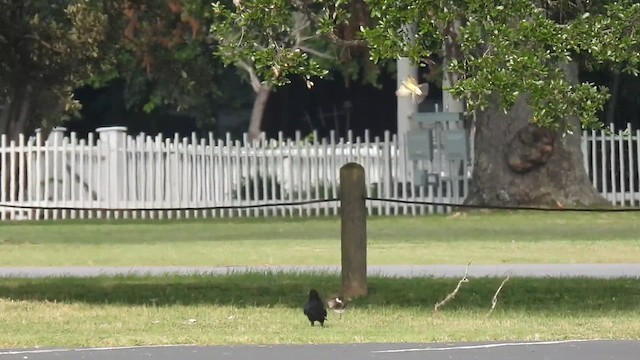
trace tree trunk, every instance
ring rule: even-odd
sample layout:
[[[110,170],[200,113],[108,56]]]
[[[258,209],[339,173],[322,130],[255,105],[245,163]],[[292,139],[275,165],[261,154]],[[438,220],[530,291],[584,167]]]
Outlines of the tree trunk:
[[[32,111],[32,87],[27,84],[17,89],[12,89],[9,93],[9,97],[6,98],[0,113],[0,135],[7,135],[7,143],[13,140],[17,142],[20,134],[24,134],[28,124]],[[10,194],[10,179],[20,179],[20,170],[26,173],[26,168],[20,169],[19,165],[20,161],[16,159],[12,166],[8,155],[5,162],[0,164],[0,172],[6,172],[5,181],[1,185],[4,189],[4,193],[7,194],[9,200],[18,199],[20,191],[20,186],[24,186],[24,184],[18,183],[13,194]],[[27,154],[18,154],[18,156],[24,156],[26,159]],[[13,216],[13,212],[9,211],[9,217]]]
[[[261,132],[261,126],[267,104],[270,95],[272,91],[272,85],[261,84],[257,91],[252,110],[248,132],[249,138],[251,141],[259,139]]]
[[[458,75],[448,71],[448,66],[452,61],[462,59],[462,51],[460,47],[460,30],[461,22],[458,20],[454,20],[449,26],[447,30],[447,36],[443,44],[443,57],[442,88],[445,89],[453,86],[460,80]],[[455,112],[464,113],[464,102],[453,97],[450,92],[443,90],[443,112]]]
[[[32,100],[32,90],[31,86],[27,85],[26,86],[10,91],[10,96],[6,99],[0,115],[0,134],[6,134],[9,141],[18,139],[19,134],[24,133],[27,128],[28,120],[31,116]]]
[[[508,114],[495,107],[477,113],[475,140],[475,161],[469,193],[465,201],[466,204],[486,205],[504,205],[513,206],[522,205],[554,207],[591,206],[605,206],[607,202],[592,185],[583,166],[583,156],[580,145],[581,135],[578,118],[572,120],[576,130],[571,134],[565,136],[545,128],[541,128],[528,122],[532,114],[532,110],[526,103],[526,98],[522,95]],[[566,67],[567,78],[577,82],[577,66]]]

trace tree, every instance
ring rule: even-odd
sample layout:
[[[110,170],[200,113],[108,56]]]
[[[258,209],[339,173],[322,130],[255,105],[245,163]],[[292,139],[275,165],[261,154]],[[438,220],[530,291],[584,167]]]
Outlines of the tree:
[[[582,153],[579,147],[580,125],[587,127],[598,126],[597,115],[608,96],[606,90],[587,83],[578,84],[577,61],[584,60],[591,64],[622,64],[626,71],[638,73],[638,46],[637,33],[640,7],[627,0],[594,6],[578,3],[571,14],[545,3],[535,3],[530,0],[490,1],[465,1],[463,6],[440,17],[445,24],[458,18],[464,19],[460,41],[463,56],[448,69],[462,78],[450,91],[464,100],[476,117],[475,160],[472,186],[465,202],[473,204],[525,204],[555,206],[600,204],[604,202],[591,185],[582,166]],[[368,33],[373,44],[389,38],[384,35],[384,28],[377,27]],[[417,44],[414,53],[422,57],[428,49]],[[420,28],[437,27],[438,21]]]
[[[256,95],[251,115],[248,134],[251,140],[257,139],[261,132],[261,123],[269,96],[275,86],[290,83],[289,75],[304,73],[309,88],[314,85],[310,77],[327,75],[327,71],[315,58],[331,61],[335,60],[335,55],[322,52],[327,46],[321,43],[318,35],[313,32],[311,17],[293,2],[277,0],[251,1],[236,0],[233,5],[216,2],[213,6],[214,19],[211,28],[211,32],[217,40],[217,48],[215,52],[227,65],[232,64],[245,71],[251,85]],[[264,16],[264,10],[269,11],[269,16]]]
[[[353,42],[367,41],[373,60],[379,61],[405,55],[417,63],[441,51],[444,41],[456,41],[460,47],[459,57],[451,61],[445,71],[457,75],[459,79],[449,90],[455,97],[465,101],[468,113],[476,118],[475,159],[472,187],[466,201],[471,204],[564,206],[604,204],[604,199],[592,188],[584,169],[579,145],[580,127],[600,127],[597,116],[608,96],[607,89],[578,81],[577,64],[582,62],[590,66],[617,66],[625,72],[637,75],[640,65],[640,5],[631,0],[607,1],[493,0],[366,0],[371,19]],[[335,38],[335,26],[349,22],[348,2],[303,1],[305,7],[314,8],[319,17],[319,32]],[[258,28],[274,12],[287,11],[283,8],[267,10],[255,5],[244,26]],[[416,24],[415,35],[406,36],[406,24]],[[270,63],[281,68],[286,65],[273,56]],[[456,21],[460,22],[459,37],[451,29]],[[253,0],[255,4],[273,3],[266,0]],[[290,71],[307,72],[303,66]]]
[[[78,108],[78,103],[73,98],[73,89],[80,85],[100,67],[100,62],[106,36],[107,18],[104,9],[99,1],[58,1],[54,3],[44,0],[23,1],[19,0],[0,0],[0,47],[0,101],[3,105],[0,115],[0,134],[7,134],[10,139],[16,139],[18,135],[39,126],[50,128],[66,117],[72,115]]]
[[[212,124],[219,104],[230,94],[220,91],[219,78],[223,76],[224,69],[222,63],[211,56],[212,42],[208,30],[211,21],[210,10],[210,2],[199,0],[118,0],[111,2],[118,11],[110,14],[110,30],[113,35],[109,66],[103,66],[103,71],[92,78],[91,85],[97,88],[109,85],[111,80],[124,80],[125,85],[124,98],[128,108],[142,109],[145,113],[158,112],[174,112],[194,118],[202,125]]]

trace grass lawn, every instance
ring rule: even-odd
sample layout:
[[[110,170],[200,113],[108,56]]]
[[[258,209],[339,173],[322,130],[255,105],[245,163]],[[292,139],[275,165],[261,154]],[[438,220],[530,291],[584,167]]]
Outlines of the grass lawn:
[[[228,276],[104,277],[88,279],[51,278],[39,279],[0,279],[0,348],[47,346],[115,346],[149,344],[246,344],[532,340],[591,338],[640,339],[640,282],[636,279],[510,279],[502,290],[496,310],[487,317],[492,298],[502,279],[473,277],[441,311],[433,313],[433,306],[455,288],[457,279],[416,278],[412,279],[369,278],[370,296],[357,300],[341,319],[330,313],[327,328],[311,327],[301,311],[310,287],[315,287],[326,297],[339,287],[339,278],[333,275],[271,274],[237,274]],[[337,218],[313,219],[273,219],[173,221],[27,222],[0,224],[0,266],[106,265],[251,265],[264,264],[313,265],[340,264],[340,224]],[[490,215],[407,217],[373,217],[368,221],[369,264],[452,264],[539,263],[637,262],[640,257],[640,214],[499,213]]]
[[[447,295],[457,284],[457,280],[424,278],[406,279],[370,278],[370,296],[355,301],[341,319],[330,312],[326,328],[311,327],[301,311],[309,288],[314,286],[327,298],[339,285],[338,276],[322,275],[276,274],[267,275],[238,274],[218,277],[199,276],[146,278],[132,277],[81,279],[0,279],[0,348],[12,348],[42,346],[112,346],[154,344],[239,344],[405,342],[577,339],[640,339],[640,281],[632,279],[601,280],[597,279],[510,279],[500,293],[496,310],[488,316],[492,298],[502,279],[473,278],[463,285],[457,296],[437,313],[433,313],[433,305]]]
[[[328,265],[340,263],[340,223],[338,218],[292,219],[275,219],[234,220],[224,219],[185,221],[68,221],[46,222],[9,222],[0,224],[0,266],[147,266],[180,265],[204,266],[247,265]],[[640,213],[544,213],[522,212],[518,213],[467,214],[463,216],[371,217],[368,221],[368,263],[375,265],[408,264],[465,264],[472,260],[474,264],[527,263],[614,263],[637,262],[640,257]]]

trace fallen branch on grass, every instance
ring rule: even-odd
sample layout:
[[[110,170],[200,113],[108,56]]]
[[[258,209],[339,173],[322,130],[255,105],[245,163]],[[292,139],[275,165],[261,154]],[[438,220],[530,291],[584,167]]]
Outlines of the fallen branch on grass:
[[[434,310],[432,311],[436,312],[440,309],[439,308],[443,306],[453,299],[456,295],[461,287],[462,283],[467,282],[468,282],[468,278],[467,278],[469,266],[470,266],[471,262],[469,262],[466,267],[465,272],[463,277],[458,283],[455,289],[450,293],[442,300],[434,305]]]
[[[505,284],[510,278],[510,276],[507,276],[502,282],[501,284],[495,293],[492,299],[492,305],[487,315],[487,317],[491,315],[495,308],[497,303],[497,298],[501,290]]]

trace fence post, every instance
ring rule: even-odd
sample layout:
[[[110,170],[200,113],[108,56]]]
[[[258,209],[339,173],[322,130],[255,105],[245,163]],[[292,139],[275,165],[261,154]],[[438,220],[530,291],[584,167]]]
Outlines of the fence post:
[[[127,128],[122,126],[97,127],[96,131],[99,135],[99,142],[105,157],[104,159],[99,159],[100,169],[100,176],[102,176],[102,187],[100,190],[99,197],[107,207],[118,207],[118,202],[124,199],[124,179],[127,174],[122,174],[123,164],[125,160],[123,153]]]
[[[354,162],[343,165],[340,170],[341,234],[342,294],[346,297],[366,296],[368,291],[367,286],[367,264],[366,259],[367,253],[366,214],[365,199],[366,195],[364,167]]]

